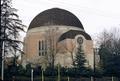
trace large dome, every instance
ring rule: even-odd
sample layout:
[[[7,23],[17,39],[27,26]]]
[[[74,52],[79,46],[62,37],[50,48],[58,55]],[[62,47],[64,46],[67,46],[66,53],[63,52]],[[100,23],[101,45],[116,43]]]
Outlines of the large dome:
[[[31,22],[28,29],[29,29],[42,26],[59,25],[74,26],[79,28],[84,29],[81,23],[77,17],[73,14],[70,12],[69,11],[57,8],[51,8],[53,9],[49,9],[44,11],[36,16]]]

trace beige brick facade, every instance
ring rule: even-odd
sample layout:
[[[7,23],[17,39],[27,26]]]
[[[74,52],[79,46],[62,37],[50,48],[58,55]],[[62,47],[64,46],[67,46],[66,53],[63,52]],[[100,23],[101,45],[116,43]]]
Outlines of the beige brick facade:
[[[35,65],[43,65],[48,66],[48,62],[45,56],[40,56],[39,53],[39,41],[41,40],[45,41],[46,39],[45,34],[48,34],[47,30],[51,29],[55,29],[56,33],[58,30],[59,34],[55,34],[59,37],[56,38],[58,38],[64,33],[70,30],[76,30],[83,31],[85,30],[81,30],[81,29],[70,26],[53,26],[51,27],[47,26],[45,27],[38,27],[28,30],[27,34],[24,40],[24,49],[25,55],[23,56],[23,60],[27,65],[27,63],[31,63]],[[61,65],[61,66],[66,67],[66,66],[68,67],[72,67],[72,59],[71,54],[72,52],[75,57],[76,50],[78,45],[77,41],[77,37],[82,37],[83,39],[83,45],[82,43],[83,48],[87,61],[89,65],[89,66],[93,67],[93,41],[91,40],[86,40],[84,36],[80,34],[78,35],[76,35],[74,39],[66,39],[62,41],[58,42],[56,43],[58,43],[57,48],[58,48],[58,52],[56,52],[55,59],[55,64],[56,66],[59,62]]]

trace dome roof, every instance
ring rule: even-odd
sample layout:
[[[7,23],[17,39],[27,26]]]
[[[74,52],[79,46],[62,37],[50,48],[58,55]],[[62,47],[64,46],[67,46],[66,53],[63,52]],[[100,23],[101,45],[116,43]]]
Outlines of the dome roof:
[[[68,11],[62,9],[56,8],[51,8],[53,9],[49,9],[44,11],[36,16],[31,22],[28,29],[29,29],[42,26],[59,25],[74,26],[79,28],[84,29],[81,23],[77,17],[75,15]]]
[[[66,32],[61,35],[59,39],[59,42],[66,39],[74,39],[76,35],[79,35],[80,34],[84,36],[86,40],[92,40],[90,36],[85,32],[77,30],[70,30]]]

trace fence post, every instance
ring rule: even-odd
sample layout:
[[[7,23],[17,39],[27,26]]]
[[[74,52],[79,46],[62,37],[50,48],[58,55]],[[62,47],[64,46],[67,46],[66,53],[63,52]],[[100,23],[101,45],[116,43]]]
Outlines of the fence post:
[[[60,64],[58,64],[58,81],[60,81]]]
[[[33,81],[33,69],[31,69],[31,81]]]
[[[91,81],[94,81],[92,75],[91,77]]]
[[[44,72],[42,68],[42,81],[44,81]]]
[[[67,79],[69,80],[67,81],[70,81],[69,75]]]
[[[112,81],[114,81],[114,77],[112,75]]]

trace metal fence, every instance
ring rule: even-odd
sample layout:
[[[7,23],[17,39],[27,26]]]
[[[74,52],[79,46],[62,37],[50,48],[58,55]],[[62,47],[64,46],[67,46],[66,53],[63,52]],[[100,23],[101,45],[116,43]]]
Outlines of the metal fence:
[[[120,77],[104,77],[92,79],[91,77],[87,78],[89,77],[62,77],[61,76],[60,81],[120,81]],[[7,77],[5,81],[31,81],[31,77],[15,77],[17,78],[12,79],[14,78],[9,78],[8,80]],[[44,81],[58,81],[57,77],[44,77]],[[40,77],[34,77],[33,81],[42,81],[42,78]]]

